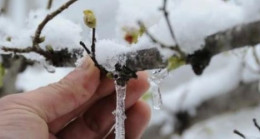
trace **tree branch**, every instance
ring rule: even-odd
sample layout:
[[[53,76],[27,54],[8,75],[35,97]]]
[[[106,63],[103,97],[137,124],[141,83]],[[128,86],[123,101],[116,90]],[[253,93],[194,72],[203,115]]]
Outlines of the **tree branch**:
[[[260,131],[260,127],[256,119],[254,117],[253,122],[255,126],[258,130],[259,131]]]
[[[23,48],[25,49],[14,48],[2,47],[2,50],[6,52],[12,52],[16,54],[19,53],[28,53],[33,52],[38,54],[41,55],[46,58],[46,61],[49,61],[53,66],[60,67],[74,67],[76,62],[78,58],[83,56],[83,50],[81,49],[75,49],[71,51],[67,50],[69,49],[64,49],[57,51],[45,51],[41,49],[38,49],[33,47]]]
[[[41,33],[44,28],[46,24],[63,11],[75,2],[78,0],[70,0],[64,4],[56,10],[53,12],[47,15],[44,19],[38,26],[35,32],[35,35],[32,41],[32,46],[28,46],[30,47],[19,49],[21,48],[13,48],[15,47],[10,48],[2,46],[2,50],[6,52],[23,53],[27,53],[34,52],[39,54],[45,57],[47,61],[49,61],[55,66],[59,66],[57,67],[64,66],[74,66],[74,64],[78,56],[82,55],[83,52],[80,50],[76,49],[72,51],[74,53],[71,53],[67,50],[69,49],[63,49],[59,51],[52,51],[44,50],[39,47],[39,43],[41,43],[42,42],[40,37]],[[52,0],[49,0],[50,4],[51,4]]]
[[[163,3],[163,7],[161,9],[163,12],[165,19],[171,35],[172,39],[175,41],[176,45],[176,46],[173,47],[177,50],[175,51],[178,51],[181,57],[185,58],[185,55],[180,48],[178,44],[174,33],[173,28],[170,21],[169,16],[169,14],[166,8],[167,8],[167,4],[168,0],[164,0]]]
[[[168,27],[172,38],[176,43],[176,38],[172,27],[171,24],[169,17],[169,14],[166,8],[167,8],[167,4],[168,0],[163,0],[163,7],[159,10],[162,10],[166,21]]]
[[[191,64],[193,68],[193,70],[199,74],[203,73],[202,72],[209,63],[212,57],[217,54],[227,51],[246,46],[255,46],[255,45],[260,43],[260,21],[255,22],[236,26],[227,30],[219,32],[215,34],[208,36],[205,40],[205,44],[203,49],[201,50],[196,51],[194,54],[188,55],[187,60],[186,58],[187,63]]]
[[[258,107],[260,103],[260,94],[256,91],[258,87],[258,82],[253,83],[238,85],[240,86],[229,93],[228,93],[220,95],[208,100],[204,101],[201,105],[196,108],[195,107],[196,113],[197,114],[193,116],[191,114],[190,116],[188,111],[181,111],[172,114],[175,122],[174,127],[174,133],[177,134],[181,135],[183,133],[195,124],[200,123],[214,117],[227,113],[233,113],[242,109],[247,108],[254,107]],[[167,138],[167,134],[163,137],[159,134],[162,125],[155,125],[157,126],[150,127],[147,131],[147,132],[144,136],[144,138],[155,139],[162,138]],[[186,100],[182,100],[180,101],[184,101]]]
[[[191,64],[195,73],[197,74],[201,74],[205,68],[206,68],[210,61],[213,56],[222,52],[239,48],[249,45],[250,46],[254,46],[260,42],[260,21],[251,23],[240,25],[227,30],[219,32],[210,36],[206,37],[205,42],[204,48],[193,53],[194,54],[187,55],[186,60],[185,58],[187,64]],[[160,54],[158,50],[154,48],[149,48],[141,51],[137,52],[134,58],[130,57],[131,53],[127,54],[129,59],[135,66],[130,65],[126,65],[128,69],[131,69],[135,71],[150,69],[162,68],[167,66],[166,62],[162,60]],[[66,50],[61,50],[66,52],[64,59],[70,59],[69,62],[62,61],[60,64],[57,64],[57,61],[52,58],[61,56],[60,51],[55,51],[51,53],[49,51],[48,53],[40,49],[36,49],[28,48],[24,50],[16,49],[2,48],[3,50],[8,51],[12,51],[17,53],[21,53],[26,52],[31,49],[35,52],[45,56],[48,61],[49,59],[51,63],[56,63],[53,65],[74,65],[75,62],[77,57],[73,56],[75,54],[70,53]],[[82,51],[78,50],[74,50],[78,53],[76,54],[82,55]],[[151,55],[147,55],[149,51],[153,53]],[[139,59],[147,59],[145,62]],[[136,58],[138,54],[141,58]],[[147,63],[150,67],[146,67]],[[141,63],[143,65],[137,65]],[[65,62],[66,64],[61,63]],[[89,51],[88,53],[90,53],[90,49]],[[149,59],[145,58],[148,57]]]
[[[246,139],[245,135],[239,131],[237,130],[232,131],[235,133],[233,134],[236,134],[244,139]]]
[[[32,46],[38,48],[39,48],[39,43],[41,42],[40,37],[42,31],[46,24],[55,17],[71,5],[78,0],[69,0],[68,2],[63,5],[53,12],[47,15],[41,23],[39,24],[34,36],[33,42]]]
[[[237,111],[244,108],[252,107],[256,106],[260,104],[260,100],[259,93],[255,90],[257,90],[258,84],[256,81],[255,83],[245,84],[241,85],[230,93],[224,94],[208,100],[204,102],[198,107],[196,108],[197,114],[196,116],[191,116],[187,113],[189,112],[181,111],[177,114],[175,115],[186,115],[183,117],[186,117],[184,121],[184,119],[179,119],[179,122],[177,126],[176,131],[177,133],[181,133],[193,125],[200,122],[208,119],[217,115],[224,114],[224,113]]]
[[[177,53],[181,57],[182,57],[184,60],[186,56],[185,55],[179,48],[177,45],[173,46],[168,46],[158,40],[148,31],[143,22],[139,21],[138,22],[139,26],[144,29],[144,33],[151,39],[153,43],[159,44],[160,47],[164,49],[168,49],[173,51]]]

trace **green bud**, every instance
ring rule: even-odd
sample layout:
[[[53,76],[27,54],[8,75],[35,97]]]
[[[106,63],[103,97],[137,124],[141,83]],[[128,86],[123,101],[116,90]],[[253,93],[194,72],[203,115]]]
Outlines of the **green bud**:
[[[45,36],[41,37],[40,37],[38,41],[38,43],[41,43],[45,41]]]
[[[5,73],[5,69],[3,65],[2,64],[1,62],[0,64],[0,88],[2,88],[4,84],[3,82]]]
[[[6,41],[11,42],[12,40],[12,39],[9,35],[6,39]]]
[[[167,67],[168,71],[171,71],[178,68],[179,67],[186,64],[185,60],[176,56],[173,56],[168,59],[168,63]]]
[[[94,11],[88,10],[84,10],[83,15],[84,13],[84,23],[90,28],[96,28],[96,18],[93,12]]]
[[[54,51],[52,46],[50,45],[46,45],[45,47],[47,51]]]
[[[113,79],[113,73],[110,72],[106,74],[106,77],[110,79]]]

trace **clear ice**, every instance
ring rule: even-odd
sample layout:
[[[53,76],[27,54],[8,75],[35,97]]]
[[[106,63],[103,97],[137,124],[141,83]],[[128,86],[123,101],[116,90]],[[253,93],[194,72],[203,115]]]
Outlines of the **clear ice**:
[[[115,81],[116,95],[116,109],[113,113],[115,116],[116,123],[115,124],[115,135],[116,135],[115,139],[125,139],[125,123],[124,123],[126,118],[125,111],[125,106],[126,90],[126,84],[125,86],[121,86],[117,84],[117,81]]]
[[[152,96],[153,108],[158,110],[161,109],[162,103],[163,105],[162,98],[160,89],[159,85],[160,87],[161,80],[162,82],[164,78],[165,79],[168,74],[168,70],[166,69],[158,69],[160,70],[155,70],[152,74],[152,75],[149,79],[151,87],[150,90],[152,92]]]

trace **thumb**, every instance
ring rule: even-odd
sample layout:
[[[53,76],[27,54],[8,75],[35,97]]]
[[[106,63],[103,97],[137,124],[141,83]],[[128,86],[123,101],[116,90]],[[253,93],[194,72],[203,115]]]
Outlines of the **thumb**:
[[[55,119],[72,111],[90,99],[96,90],[99,84],[100,76],[99,70],[95,66],[91,59],[87,58],[85,62],[81,66],[77,68],[61,80],[59,82],[51,84],[45,87],[40,88],[30,92],[22,94],[21,95],[24,99],[22,100],[27,100],[29,104],[28,105],[34,110],[47,122],[53,121]]]

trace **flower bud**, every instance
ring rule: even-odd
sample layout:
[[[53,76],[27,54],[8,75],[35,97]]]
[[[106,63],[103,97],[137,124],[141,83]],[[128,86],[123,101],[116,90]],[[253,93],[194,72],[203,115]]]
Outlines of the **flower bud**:
[[[96,18],[94,14],[91,10],[86,10],[82,13],[84,13],[84,23],[90,28],[96,28]]]

